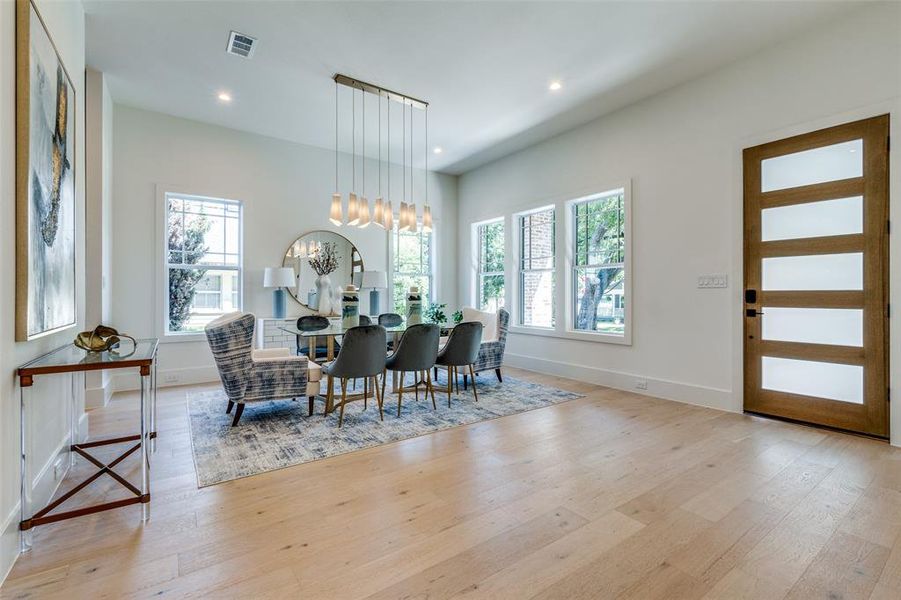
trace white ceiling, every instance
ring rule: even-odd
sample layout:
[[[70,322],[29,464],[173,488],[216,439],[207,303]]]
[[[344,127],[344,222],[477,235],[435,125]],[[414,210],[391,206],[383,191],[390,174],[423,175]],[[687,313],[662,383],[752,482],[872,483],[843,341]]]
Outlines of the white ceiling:
[[[116,102],[330,149],[334,149],[335,89],[331,77],[336,71],[429,101],[430,146],[442,146],[444,153],[429,156],[431,169],[459,174],[726,64],[847,11],[853,3],[817,2],[409,2],[322,2],[86,0],[88,64],[106,73]],[[258,47],[251,61],[225,54],[227,35],[233,29],[259,38]],[[341,148],[350,150],[350,89],[341,89]],[[368,103],[368,153],[377,154],[375,99]],[[400,160],[400,104],[395,104],[392,121],[393,160]],[[424,156],[422,115],[416,113],[416,161]],[[224,106],[216,97],[221,89],[230,92],[234,101]],[[549,92],[548,83],[556,78],[563,82],[562,91]]]

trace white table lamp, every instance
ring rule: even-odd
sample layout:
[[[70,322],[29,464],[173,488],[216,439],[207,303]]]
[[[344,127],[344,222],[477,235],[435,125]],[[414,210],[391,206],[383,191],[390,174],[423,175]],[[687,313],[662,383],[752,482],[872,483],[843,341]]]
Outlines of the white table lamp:
[[[275,288],[273,294],[273,316],[276,318],[286,318],[286,298],[287,294],[285,288],[292,288],[296,287],[296,278],[294,269],[291,267],[272,267],[264,269],[264,280],[263,284],[265,288]]]

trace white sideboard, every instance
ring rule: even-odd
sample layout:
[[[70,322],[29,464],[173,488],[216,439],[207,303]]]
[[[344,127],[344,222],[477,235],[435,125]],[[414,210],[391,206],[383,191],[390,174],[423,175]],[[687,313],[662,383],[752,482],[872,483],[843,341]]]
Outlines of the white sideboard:
[[[258,349],[269,348],[289,348],[293,353],[296,349],[296,340],[295,336],[279,328],[296,325],[297,317],[280,319],[272,318],[258,318],[256,326],[256,338],[255,342]]]

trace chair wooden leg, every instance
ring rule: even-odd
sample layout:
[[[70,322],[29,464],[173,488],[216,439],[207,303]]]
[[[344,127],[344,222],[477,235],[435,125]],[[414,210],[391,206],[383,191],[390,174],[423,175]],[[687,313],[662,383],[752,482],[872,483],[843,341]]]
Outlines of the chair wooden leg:
[[[334,405],[334,377],[329,374],[327,384],[327,393],[325,407],[323,415],[327,416]]]
[[[243,402],[237,404],[235,415],[232,423],[232,427],[237,426],[238,423],[242,415],[245,405]]]
[[[471,373],[473,391],[474,397],[476,402],[478,402],[478,396],[476,386],[476,378],[473,365],[470,364],[469,367],[470,375]]]
[[[419,385],[419,379],[420,373],[418,372],[414,372],[414,381],[415,399],[417,403],[419,400],[419,395],[418,391]]]
[[[400,385],[398,388],[398,396],[397,413],[397,417],[400,417],[401,415],[402,396],[404,388],[404,380],[405,374],[402,370],[400,373]]]
[[[434,374],[434,378],[437,382],[438,376],[438,368],[437,366],[433,368]]]
[[[463,378],[464,386],[464,393],[468,388],[468,375],[464,372]]]
[[[229,400],[228,403],[227,407],[226,414],[230,414],[234,407],[234,402]]]
[[[501,370],[500,368],[496,368],[495,371],[497,378],[500,383],[503,383],[502,374],[501,375]]]
[[[309,396],[308,399],[308,416],[312,416],[314,411],[314,396]]]
[[[379,389],[377,376],[372,376],[372,385],[377,403],[379,409],[380,421],[383,421],[383,390],[381,396],[379,393]]]
[[[368,409],[368,378],[363,378],[363,390],[364,410]]]
[[[426,380],[427,390],[431,395],[432,402],[433,406],[433,410],[437,409],[435,398],[434,389],[432,382],[431,374],[429,369],[427,369],[423,372],[426,374]]]
[[[458,369],[455,365],[453,368],[453,374],[456,393],[456,394],[460,395],[459,376],[459,371]]]
[[[342,397],[340,407],[339,418],[339,422],[338,427],[341,428],[343,423],[343,417],[346,403],[347,389],[347,383],[346,379],[342,378]]]
[[[449,409],[451,406],[452,384],[452,367],[448,366],[447,369],[447,385],[448,405]]]
[[[385,393],[385,389],[387,377],[387,370],[383,370],[382,378],[381,393],[381,402],[384,403]]]

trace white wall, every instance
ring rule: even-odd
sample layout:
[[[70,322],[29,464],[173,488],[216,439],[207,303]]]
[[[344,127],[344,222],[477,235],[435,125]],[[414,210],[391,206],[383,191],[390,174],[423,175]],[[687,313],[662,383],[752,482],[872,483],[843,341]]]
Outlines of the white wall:
[[[260,316],[271,316],[272,292],[261,287],[264,267],[280,265],[286,249],[300,234],[317,229],[335,230],[349,238],[360,249],[367,270],[387,270],[387,234],[375,225],[365,229],[332,226],[327,220],[329,204],[334,188],[334,152],[129,107],[114,106],[114,163],[113,300],[112,325],[135,336],[159,336],[156,326],[161,294],[154,279],[159,269],[156,230],[158,185],[185,192],[244,201],[244,309]],[[438,299],[456,304],[456,177],[434,174],[430,176],[429,198],[436,224]],[[165,343],[160,352],[160,384],[215,380],[216,375],[206,341]],[[348,191],[350,183],[350,156],[341,155],[342,191]],[[367,164],[368,193],[372,198],[377,184],[375,162]],[[289,315],[302,314],[302,307],[289,298]],[[393,191],[399,190],[400,167],[395,166]]]
[[[85,79],[86,95],[85,110],[86,131],[85,148],[86,176],[85,223],[85,321],[87,329],[109,322],[111,315],[111,292],[112,198],[112,99],[103,74],[88,67]],[[85,405],[88,409],[106,405],[112,392],[110,371],[105,371],[86,373]]]
[[[599,119],[587,125],[460,176],[459,185],[460,249],[471,248],[471,223],[508,214],[517,210],[599,191],[630,177],[633,185],[633,346],[623,346],[514,334],[508,339],[508,363],[633,390],[636,379],[649,379],[647,393],[734,411],[741,410],[742,148],[850,120],[892,112],[894,139],[901,139],[901,5],[895,3],[870,7],[709,75]],[[894,306],[901,306],[901,244],[895,234],[892,241],[892,295]],[[901,160],[897,149],[891,155],[893,219],[901,218]],[[892,386],[901,383],[901,321],[893,315]],[[473,268],[470,260],[460,262],[460,303],[471,303]],[[697,275],[728,273],[729,289],[696,289]],[[901,445],[901,410],[893,411],[893,443]]]
[[[71,340],[79,329],[74,328],[27,343],[14,343],[15,285],[15,7],[14,2],[0,2],[0,212],[0,313],[0,372],[3,376],[0,392],[0,516],[3,528],[0,537],[0,579],[6,576],[14,561],[18,551],[19,445],[19,393],[13,374],[17,366]],[[84,16],[81,2],[54,2],[38,0],[37,4],[74,84],[76,92],[76,216],[79,271],[77,275],[78,327],[84,324],[84,191],[85,173],[84,146],[85,132],[84,111]],[[44,502],[54,483],[52,470],[43,468],[52,464],[56,451],[64,445],[68,432],[66,410],[70,389],[67,377],[36,377],[34,389],[37,429],[33,470],[37,480],[36,502]]]

